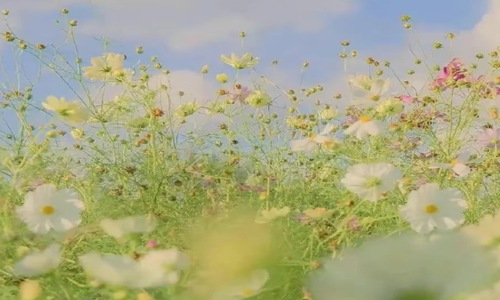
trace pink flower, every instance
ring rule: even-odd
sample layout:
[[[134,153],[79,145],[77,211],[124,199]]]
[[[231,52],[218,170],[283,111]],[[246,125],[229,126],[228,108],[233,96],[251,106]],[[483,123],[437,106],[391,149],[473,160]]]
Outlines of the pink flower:
[[[155,240],[151,240],[147,242],[146,247],[151,248],[155,248],[159,245],[158,244]]]
[[[500,148],[500,129],[497,129],[487,128],[477,136],[477,143],[483,147],[488,148],[494,149],[495,148]]]
[[[240,101],[238,102],[243,103],[250,93],[250,90],[246,87],[241,86],[241,85],[238,84],[233,87],[233,88],[229,93],[229,98],[235,101]]]
[[[433,82],[431,86],[432,90],[439,90],[444,91],[451,83],[455,83],[461,80],[467,79],[465,73],[466,69],[463,68],[463,64],[458,58],[454,58],[447,66],[443,67],[438,76]]]
[[[397,97],[403,102],[409,104],[414,103],[416,99],[410,96],[404,95]]]

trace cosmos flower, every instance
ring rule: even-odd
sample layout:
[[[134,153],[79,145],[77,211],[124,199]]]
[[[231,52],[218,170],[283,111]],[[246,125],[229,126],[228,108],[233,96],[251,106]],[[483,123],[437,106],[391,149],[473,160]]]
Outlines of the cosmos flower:
[[[46,101],[42,103],[43,107],[48,110],[54,111],[65,121],[73,123],[81,123],[87,120],[89,115],[87,110],[82,106],[80,102],[75,101],[71,102],[67,101],[65,98],[57,98],[53,96],[48,96]]]
[[[373,119],[367,116],[361,116],[358,120],[348,127],[344,132],[347,135],[354,135],[361,140],[371,135],[377,135],[381,134],[385,132],[384,123],[380,121]]]
[[[347,169],[347,173],[344,178],[341,179],[341,183],[350,191],[356,194],[361,198],[373,202],[378,201],[383,195],[396,187],[398,181],[402,179],[402,172],[391,164],[387,163],[373,163],[369,164],[359,164],[351,166]]]
[[[423,185],[419,189],[409,193],[407,204],[400,208],[401,214],[410,224],[412,229],[419,233],[425,234],[429,233],[436,228],[443,230],[449,230],[455,228],[464,223],[465,219],[464,212],[467,207],[467,202],[463,199],[460,191],[454,188],[440,189],[437,183],[428,183]]]
[[[29,254],[16,263],[13,268],[14,274],[21,276],[25,276],[29,277],[42,275],[47,273],[55,269],[59,266],[61,258],[60,250],[61,246],[57,244],[53,244],[42,251]]]
[[[254,57],[249,53],[245,53],[241,58],[236,55],[237,54],[232,53],[230,57],[223,55],[220,56],[221,61],[231,66],[232,67],[237,70],[248,68],[255,66],[259,61],[259,58],[255,57]]]
[[[326,136],[335,129],[335,125],[327,125],[319,134],[308,137],[304,139],[296,140],[290,142],[290,146],[291,150],[295,152],[299,152],[303,151],[306,152],[310,152],[316,150],[320,146],[330,149],[334,147],[337,142],[335,138]]]
[[[377,105],[384,96],[388,90],[391,82],[387,79],[380,79],[382,78],[373,79],[370,77],[365,75],[361,75],[353,78],[349,80],[352,87],[353,100],[352,104],[363,108],[370,107]]]
[[[79,198],[78,194],[70,189],[60,190],[58,191],[54,185],[48,184],[42,184],[33,191],[28,192],[25,198],[24,204],[16,209],[17,214],[28,226],[29,230],[35,233],[45,234],[53,230],[59,232],[64,232],[74,228],[80,224],[81,220],[80,215],[84,208],[83,202]]]

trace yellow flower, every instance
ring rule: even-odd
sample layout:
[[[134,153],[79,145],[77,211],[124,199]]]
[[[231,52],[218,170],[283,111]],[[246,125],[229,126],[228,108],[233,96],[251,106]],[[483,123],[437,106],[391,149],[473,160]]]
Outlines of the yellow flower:
[[[255,91],[247,97],[245,101],[247,103],[251,106],[257,108],[268,106],[272,101],[271,97],[266,93],[261,91]]]
[[[217,74],[216,76],[216,80],[221,83],[226,83],[228,80],[228,75],[224,73],[220,73],[222,74]]]
[[[41,286],[39,282],[35,280],[23,280],[19,286],[19,299],[22,300],[33,300],[37,299],[40,295],[42,291],[42,290]]]
[[[89,79],[100,80],[106,80],[115,79],[115,77],[124,77],[128,72],[122,69],[123,67],[125,56],[121,54],[111,53],[106,53],[100,57],[95,57],[91,58],[91,66],[83,67],[83,75]]]
[[[254,57],[249,53],[245,53],[240,59],[236,54],[232,53],[230,57],[223,55],[220,56],[221,61],[233,67],[233,68],[238,70],[252,67],[256,65],[259,61],[259,57]]]
[[[332,210],[326,210],[326,208],[320,207],[313,209],[306,209],[304,212],[305,215],[314,220],[317,220],[329,218],[333,215],[334,211]]]
[[[70,102],[66,101],[65,98],[57,98],[53,96],[49,96],[44,103],[42,103],[43,107],[48,110],[54,111],[64,120],[69,122],[78,123],[85,122],[88,118],[88,111],[83,107],[82,107],[80,103],[76,101]]]

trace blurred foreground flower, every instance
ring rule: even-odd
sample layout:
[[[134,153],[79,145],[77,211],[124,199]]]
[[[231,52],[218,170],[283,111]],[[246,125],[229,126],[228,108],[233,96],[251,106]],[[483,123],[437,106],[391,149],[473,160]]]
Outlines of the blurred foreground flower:
[[[494,276],[494,261],[483,248],[459,233],[438,236],[432,240],[410,234],[402,235],[384,239],[371,240],[354,249],[347,249],[341,260],[337,259],[326,262],[323,270],[312,276],[309,282],[310,289],[315,300],[347,299],[352,300],[446,300],[474,291],[490,283]]]
[[[51,271],[58,267],[61,259],[60,255],[60,245],[56,244],[52,244],[43,251],[29,254],[16,263],[15,264],[13,270],[16,275],[21,276],[25,276],[29,277],[42,275]]]
[[[88,118],[88,112],[80,103],[76,101],[70,102],[66,101],[65,98],[57,98],[53,96],[48,96],[46,101],[42,103],[43,107],[48,110],[54,111],[65,121],[75,123],[80,123],[86,121]]]
[[[113,238],[119,239],[131,233],[145,233],[150,232],[156,227],[156,222],[151,218],[147,216],[131,216],[115,220],[109,219],[103,219],[100,223],[101,228],[109,235],[115,237]]]
[[[131,288],[138,289],[169,286],[177,283],[180,279],[180,271],[186,269],[189,265],[188,258],[175,248],[166,250],[156,250],[149,252],[135,260],[130,257],[109,254],[103,255],[95,253],[87,253],[79,258],[80,263],[85,271],[96,280],[103,283]]]
[[[249,298],[259,294],[269,278],[269,274],[265,269],[261,269],[251,273],[251,275],[246,278],[231,281],[226,288],[224,288],[217,292],[212,296],[212,300],[236,300]]]
[[[280,209],[276,208],[273,208],[265,210],[260,211],[259,215],[256,217],[255,222],[261,224],[270,222],[275,219],[280,217],[284,217],[288,215],[291,209],[287,206],[284,207]]]
[[[255,57],[254,57],[249,53],[245,53],[241,58],[236,55],[237,54],[232,53],[230,57],[223,55],[220,56],[221,61],[225,63],[238,70],[252,67],[256,65],[259,61],[259,58]]]
[[[24,280],[19,286],[19,300],[34,300],[38,298],[42,292],[42,290],[41,286],[39,282],[35,280]]]
[[[401,213],[406,220],[410,223],[412,229],[419,233],[426,234],[430,232],[435,228],[449,230],[454,228],[464,223],[465,219],[464,212],[467,207],[467,202],[463,199],[460,191],[454,188],[440,189],[437,183],[428,183],[421,186],[418,190],[410,192],[407,204],[401,208]]]
[[[383,194],[388,192],[395,188],[399,180],[402,180],[402,172],[391,164],[387,163],[372,163],[370,164],[359,164],[351,166],[347,169],[347,173],[343,179],[341,179],[342,184],[350,191],[356,194],[361,198],[373,202],[379,200]]]
[[[79,198],[76,192],[68,189],[58,191],[54,185],[48,184],[44,184],[39,186],[33,191],[28,192],[22,206],[15,209],[18,215],[27,225],[30,230],[35,233],[44,234],[48,233],[52,229],[58,232],[64,232],[74,228],[80,224],[81,220],[80,214],[84,208],[83,202]]]
[[[245,100],[246,103],[255,108],[260,108],[265,107],[271,104],[272,100],[270,96],[265,92],[258,90],[257,90],[250,93]]]

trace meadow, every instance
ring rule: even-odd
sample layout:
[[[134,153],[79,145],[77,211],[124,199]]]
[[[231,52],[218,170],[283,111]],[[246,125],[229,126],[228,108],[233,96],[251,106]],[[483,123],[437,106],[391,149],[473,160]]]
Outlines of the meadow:
[[[327,103],[317,100],[324,86],[281,87],[255,69],[262,63],[256,53],[221,53],[220,63],[227,66],[228,73],[213,74],[208,66],[200,67],[200,74],[217,82],[219,87],[208,103],[195,101],[181,91],[173,93],[161,55],[152,55],[140,45],[134,50],[143,60],[134,61],[102,41],[102,56],[81,57],[77,31],[79,25],[67,9],[61,9],[58,31],[66,37],[63,45],[33,43],[12,31],[3,32],[3,42],[16,67],[2,74],[0,108],[3,118],[0,134],[0,299],[123,299],[234,300],[238,299],[369,300],[500,300],[499,258],[500,217],[497,213],[500,203],[500,46],[471,57],[451,57],[437,65],[431,65],[423,58],[415,57],[414,66],[425,66],[427,74],[423,85],[402,78],[415,76],[413,69],[398,75],[390,62],[359,54],[345,39],[338,60],[357,59],[366,62],[366,74],[351,75],[345,84],[351,88],[348,94],[333,94]],[[40,93],[39,79],[54,74],[64,92]],[[451,32],[427,51],[440,52],[454,36]],[[411,16],[401,16],[401,30],[412,30]],[[23,73],[27,64],[36,62],[36,72]],[[192,125],[204,119],[202,127]],[[236,38],[245,39],[244,31]],[[2,12],[8,21],[9,11]]]

